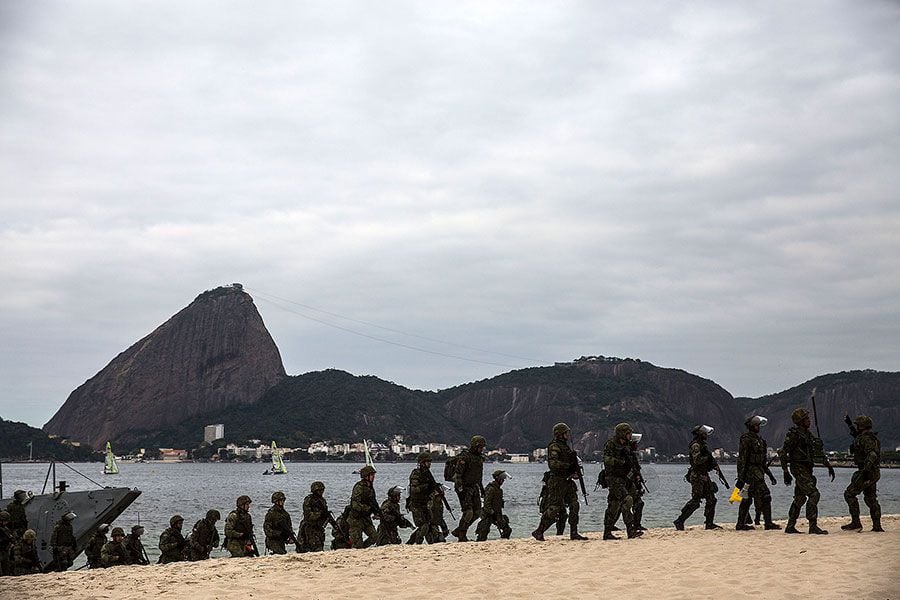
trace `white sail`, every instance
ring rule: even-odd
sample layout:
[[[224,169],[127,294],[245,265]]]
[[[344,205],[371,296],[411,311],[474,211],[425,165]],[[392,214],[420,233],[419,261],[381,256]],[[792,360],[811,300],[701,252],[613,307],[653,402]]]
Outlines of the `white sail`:
[[[271,444],[272,452],[272,472],[275,474],[286,474],[287,472],[286,466],[285,466],[280,452],[277,447],[275,442],[273,440]]]
[[[363,441],[364,447],[365,457],[365,461],[367,466],[374,466],[374,462],[370,453],[369,449],[369,445],[368,441],[364,439]]]
[[[108,475],[117,474],[119,473],[119,469],[117,465],[115,456],[112,451],[110,442],[107,442],[106,447],[106,452],[104,468],[103,472]]]

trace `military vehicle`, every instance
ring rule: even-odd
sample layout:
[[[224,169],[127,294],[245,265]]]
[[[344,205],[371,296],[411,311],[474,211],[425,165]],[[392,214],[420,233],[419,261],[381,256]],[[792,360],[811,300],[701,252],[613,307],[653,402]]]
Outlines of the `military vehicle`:
[[[36,546],[41,562],[46,565],[52,562],[52,552],[49,544],[54,525],[63,515],[71,511],[77,515],[72,524],[77,543],[76,555],[82,551],[101,523],[111,524],[119,516],[140,496],[141,490],[124,487],[104,487],[65,464],[72,470],[99,486],[99,489],[86,491],[68,491],[67,481],[56,479],[56,463],[51,461],[41,495],[35,495],[29,492],[25,507],[29,527],[37,533]],[[43,493],[52,474],[52,493]],[[4,507],[13,499],[5,498],[0,501],[0,507]],[[2,479],[0,479],[0,490],[2,490]]]

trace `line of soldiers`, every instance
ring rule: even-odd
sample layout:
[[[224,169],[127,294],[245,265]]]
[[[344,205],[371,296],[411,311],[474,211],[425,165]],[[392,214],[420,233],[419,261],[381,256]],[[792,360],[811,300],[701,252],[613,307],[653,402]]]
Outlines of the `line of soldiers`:
[[[503,539],[511,536],[512,531],[504,511],[503,484],[510,477],[504,470],[495,470],[487,486],[483,485],[485,437],[474,435],[468,448],[446,462],[443,479],[452,481],[462,512],[457,527],[450,533],[442,512],[449,508],[444,489],[431,472],[432,455],[421,453],[410,475],[406,504],[412,523],[399,508],[403,489],[397,485],[389,489],[387,499],[378,504],[374,488],[376,469],[370,465],[361,468],[348,505],[337,518],[328,508],[323,482],[313,482],[303,502],[303,518],[295,535],[284,492],[275,491],[263,525],[266,552],[285,555],[289,543],[299,552],[324,551],[326,524],[332,527],[331,549],[354,548],[401,543],[399,528],[413,529],[407,544],[443,543],[449,533],[466,542],[469,528],[477,519],[476,541],[484,541],[495,526]],[[616,540],[617,520],[623,519],[628,539],[642,536],[644,529],[641,523],[646,488],[637,454],[641,436],[627,423],[619,423],[603,449],[603,467],[596,485],[608,489],[603,540]],[[25,509],[29,494],[19,489],[0,516],[0,575],[18,575],[70,568],[78,550],[72,523],[78,516],[73,512],[65,513],[54,526],[50,541],[53,561],[42,566],[35,547],[36,534],[28,525]],[[832,482],[836,476],[819,439],[812,434],[810,412],[801,407],[792,412],[792,425],[778,454],[785,485],[795,484],[785,532],[793,535],[803,505],[811,534],[828,534],[817,524],[819,492],[813,470],[815,462],[826,467]],[[582,462],[569,444],[570,427],[558,422],[547,450],[548,468],[539,497],[540,522],[531,536],[544,542],[544,533],[555,524],[557,536],[563,534],[568,521],[571,540],[587,540],[578,530],[579,510],[577,480],[585,496]],[[755,530],[749,512],[754,504],[766,530],[782,528],[772,521],[771,493],[766,482],[777,483],[769,467],[767,442],[759,434],[768,419],[756,414],[745,421],[747,431],[741,436],[738,457],[736,491],[749,487],[738,508],[737,531]],[[857,467],[844,493],[852,520],[842,530],[862,530],[858,497],[861,493],[872,518],[872,531],[881,532],[881,509],[877,499],[877,483],[880,477],[880,443],[871,418],[861,415],[852,421],[844,416],[854,440],[850,449]],[[682,531],[688,518],[704,503],[705,529],[722,529],[714,522],[718,487],[709,474],[715,471],[723,485],[730,487],[706,442],[715,429],[707,425],[696,425],[689,446],[690,467],[684,478],[691,484],[691,496],[673,525]],[[186,538],[182,533],[184,518],[174,514],[159,540],[159,563],[205,560],[221,541],[216,526],[222,515],[210,509]],[[150,562],[141,540],[145,528],[136,524],[127,537],[121,527],[112,528],[110,541],[106,539],[109,525],[101,524],[84,549],[90,569]],[[224,547],[234,557],[258,556],[248,495],[241,495],[224,523]]]

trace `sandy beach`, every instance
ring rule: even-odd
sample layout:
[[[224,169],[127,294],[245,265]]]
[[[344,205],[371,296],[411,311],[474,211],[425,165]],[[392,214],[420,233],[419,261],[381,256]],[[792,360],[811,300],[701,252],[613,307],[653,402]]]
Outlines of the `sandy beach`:
[[[88,599],[194,598],[201,599],[260,598],[302,598],[306,599],[361,598],[409,599],[439,596],[445,598],[512,598],[611,597],[691,599],[740,597],[751,590],[765,598],[796,599],[861,598],[900,599],[900,515],[884,516],[885,534],[841,532],[842,518],[823,519],[821,523],[831,533],[827,536],[787,535],[780,531],[735,532],[729,524],[724,531],[706,531],[695,526],[682,533],[671,528],[649,530],[642,539],[602,542],[599,533],[589,533],[590,542],[574,542],[551,535],[545,543],[524,539],[413,547],[406,545],[351,551],[243,559],[219,558],[204,562],[105,569],[0,579],[0,597],[20,600],[46,597]]]

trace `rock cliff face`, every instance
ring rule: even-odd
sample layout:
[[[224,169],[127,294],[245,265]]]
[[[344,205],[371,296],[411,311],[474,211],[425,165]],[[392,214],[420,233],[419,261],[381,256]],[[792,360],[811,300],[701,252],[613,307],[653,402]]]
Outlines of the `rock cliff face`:
[[[597,457],[616,424],[625,420],[644,435],[641,445],[668,454],[684,452],[691,437],[690,428],[699,423],[709,424],[717,429],[710,441],[712,447],[736,448],[743,419],[741,410],[731,395],[715,383],[680,370],[661,368],[639,360],[592,358],[555,366],[521,370],[441,392],[448,415],[469,431],[485,435],[491,446],[501,446],[513,451],[525,451],[550,443],[552,425],[563,420],[573,429],[573,445],[587,457]]]
[[[115,358],[102,370],[71,393],[62,407],[43,428],[47,433],[62,435],[88,443],[96,448],[130,430],[156,431],[170,428],[189,417],[203,413],[212,413],[230,406],[253,403],[268,389],[286,376],[281,357],[250,296],[237,286],[218,288],[201,294],[188,306]]]
[[[846,451],[852,439],[843,420],[844,414],[848,413],[852,417],[862,414],[872,417],[882,445],[882,450],[892,450],[900,444],[900,373],[863,370],[823,375],[780,393],[753,399],[738,399],[745,415],[759,414],[769,418],[769,423],[762,433],[772,447],[780,447],[787,431],[792,425],[790,415],[795,408],[803,407],[811,411],[810,393],[816,387],[816,404],[821,435],[826,448]]]

